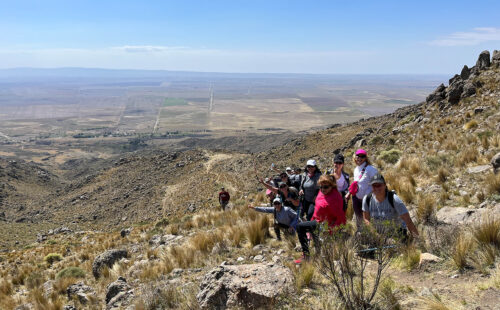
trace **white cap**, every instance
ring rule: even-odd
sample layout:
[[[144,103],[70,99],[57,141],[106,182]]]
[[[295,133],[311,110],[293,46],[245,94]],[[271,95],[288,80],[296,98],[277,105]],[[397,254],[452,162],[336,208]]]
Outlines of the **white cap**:
[[[286,170],[287,171],[292,170],[291,167],[287,167]]]
[[[281,205],[281,199],[279,198],[275,198],[273,201],[273,205],[275,202],[279,202]]]
[[[309,159],[311,160],[308,160],[306,165],[309,166],[316,166],[316,161],[313,159]]]

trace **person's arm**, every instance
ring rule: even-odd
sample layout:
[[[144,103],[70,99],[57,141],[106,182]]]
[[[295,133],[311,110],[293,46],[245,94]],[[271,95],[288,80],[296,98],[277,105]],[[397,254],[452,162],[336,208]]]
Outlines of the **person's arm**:
[[[373,166],[369,165],[368,167],[367,165],[363,174],[359,180],[357,184],[358,184],[358,193],[363,193],[363,196],[368,187],[370,187],[370,180],[377,172],[377,171]]]
[[[419,235],[418,231],[413,222],[408,212],[404,214],[403,213],[400,217],[405,223],[407,227],[410,231],[413,236],[419,236]]]
[[[273,213],[274,211],[274,207],[256,207],[252,205],[248,205],[248,208],[254,209],[255,211],[265,213]]]
[[[296,230],[296,228],[298,221],[297,213],[291,209],[288,210],[289,218],[291,219],[290,226],[294,230]]]
[[[258,178],[259,183],[263,184],[265,187],[276,194],[278,193],[278,188],[271,185],[267,183],[266,184],[262,178]]]
[[[370,223],[370,213],[365,211],[363,211],[363,217],[364,223],[368,226],[372,225]]]

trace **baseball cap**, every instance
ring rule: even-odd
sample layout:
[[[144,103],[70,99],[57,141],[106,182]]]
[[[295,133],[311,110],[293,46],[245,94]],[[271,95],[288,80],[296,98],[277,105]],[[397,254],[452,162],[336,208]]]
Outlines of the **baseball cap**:
[[[307,161],[306,165],[309,166],[316,166],[316,161],[313,159],[311,159]]]
[[[293,169],[291,167],[287,167],[286,170],[287,171],[291,171]]]
[[[367,153],[366,150],[362,149],[358,149],[355,153],[355,155],[365,155],[366,157]]]
[[[344,156],[341,154],[336,154],[334,158],[334,163],[344,163]]]
[[[370,185],[371,185],[379,183],[385,184],[385,180],[383,176],[379,173],[376,174],[372,177],[370,181]]]
[[[273,200],[273,204],[277,202],[279,202],[281,205],[281,199],[280,198],[276,198]]]

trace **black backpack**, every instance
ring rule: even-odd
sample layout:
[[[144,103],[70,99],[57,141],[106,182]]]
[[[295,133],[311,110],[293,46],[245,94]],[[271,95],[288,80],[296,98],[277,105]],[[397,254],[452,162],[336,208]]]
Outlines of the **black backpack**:
[[[386,192],[388,193],[387,194],[388,200],[392,208],[394,209],[394,199],[395,191],[391,190]],[[373,194],[373,192],[365,197],[368,208],[371,201]]]

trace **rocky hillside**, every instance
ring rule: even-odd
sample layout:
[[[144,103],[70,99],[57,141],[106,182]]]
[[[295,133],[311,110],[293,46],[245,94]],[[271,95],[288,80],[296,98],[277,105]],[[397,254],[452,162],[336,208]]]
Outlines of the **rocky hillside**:
[[[223,308],[227,306],[337,309],[341,307],[329,283],[311,264],[300,268],[288,265],[297,255],[295,241],[279,242],[270,237],[268,218],[245,208],[249,202],[263,202],[263,190],[255,180],[254,168],[262,176],[270,176],[269,165],[303,167],[307,159],[315,158],[323,171],[331,165],[334,154],[342,152],[348,159],[359,146],[367,149],[370,158],[407,205],[423,236],[421,243],[405,250],[390,266],[377,300],[380,308],[393,309],[427,307],[433,309],[496,309],[500,297],[499,284],[500,221],[494,219],[500,215],[500,175],[493,172],[493,166],[500,163],[500,52],[495,51],[491,60],[488,52],[482,52],[475,66],[463,68],[461,74],[453,77],[448,86],[441,85],[420,104],[406,107],[384,116],[365,119],[350,124],[338,125],[306,135],[291,137],[283,144],[267,144],[273,148],[248,147],[248,151],[215,151],[212,141],[189,141],[196,146],[211,145],[210,150],[198,149],[181,152],[161,150],[142,150],[98,163],[68,162],[50,172],[32,163],[0,160],[0,232],[4,236],[0,258],[0,309],[105,309]],[[218,210],[216,193],[222,184],[233,196],[230,210],[223,213]],[[493,232],[487,240],[475,234],[488,225]],[[420,253],[432,254],[436,257],[419,265]],[[346,160],[346,171],[352,171],[353,164]],[[280,274],[279,282],[268,274]]]

